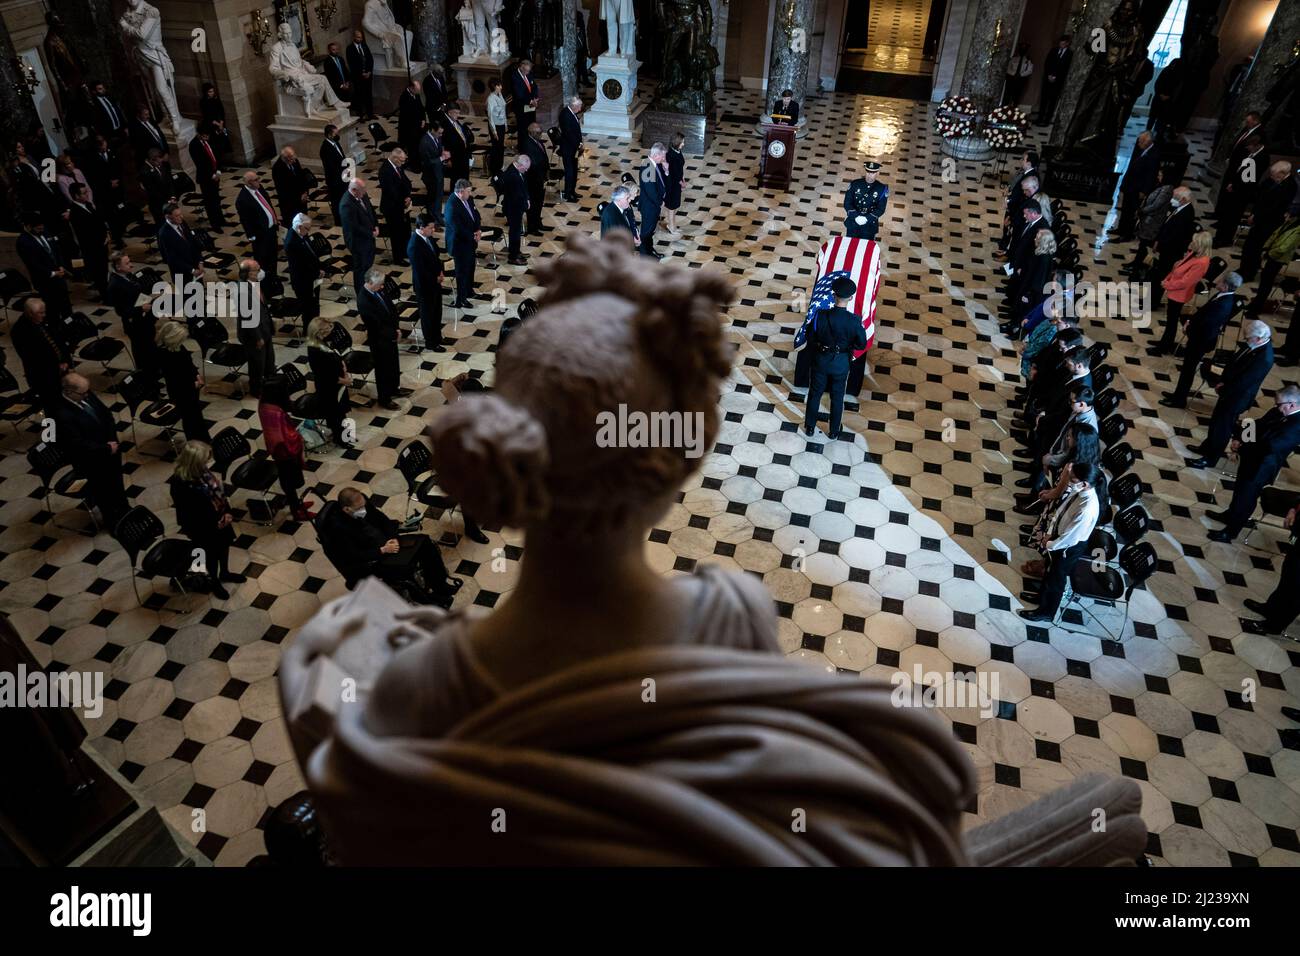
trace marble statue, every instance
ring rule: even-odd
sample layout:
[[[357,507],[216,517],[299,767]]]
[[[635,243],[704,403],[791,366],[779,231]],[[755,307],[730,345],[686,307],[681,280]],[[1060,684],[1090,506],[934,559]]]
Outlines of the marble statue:
[[[388,65],[393,68],[406,68],[406,35],[403,27],[397,23],[386,0],[366,0],[362,22],[363,29],[377,40],[389,56]]]
[[[475,26],[475,12],[471,5],[470,0],[465,0],[455,18],[462,31],[463,41],[462,55],[467,58],[476,56],[484,52],[478,42],[478,36]]]
[[[1141,26],[1133,0],[1124,0],[1104,27],[1106,42],[1104,51],[1095,54],[1066,133],[1065,147],[1108,162],[1113,159],[1121,130],[1136,96],[1150,75]]]
[[[601,19],[606,21],[608,43],[607,56],[621,56],[634,59],[636,52],[635,40],[636,32],[635,12],[633,0],[601,0],[600,13]]]
[[[184,126],[176,100],[173,63],[163,44],[159,10],[143,0],[128,0],[126,11],[119,20],[119,26],[133,52],[136,63],[143,72],[158,103],[163,120],[175,133]]]
[[[712,45],[713,21],[709,0],[658,0],[656,7],[657,19],[663,38],[660,54],[660,83],[656,91],[654,109],[695,114],[705,114],[711,111],[715,86],[715,70],[719,62],[718,54]]]
[[[60,103],[65,110],[78,98],[85,83],[85,67],[80,57],[66,40],[66,29],[61,17],[53,10],[46,13],[48,29],[43,45],[45,60],[59,92]]]
[[[342,104],[330,86],[325,76],[317,72],[311,64],[304,61],[292,35],[292,27],[287,23],[282,23],[278,28],[278,40],[271,48],[268,59],[269,71],[285,92],[302,98],[306,115],[311,116],[320,104],[333,109],[342,109]]]

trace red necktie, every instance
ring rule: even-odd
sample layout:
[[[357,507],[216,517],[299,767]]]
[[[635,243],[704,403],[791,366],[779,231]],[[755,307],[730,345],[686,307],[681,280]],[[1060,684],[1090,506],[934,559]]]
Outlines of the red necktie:
[[[278,226],[279,221],[278,216],[269,204],[263,195],[260,190],[253,190],[255,196],[268,214],[272,217],[272,222]]]
[[[210,161],[215,169],[216,164],[215,157],[209,145],[208,141],[202,141]]]

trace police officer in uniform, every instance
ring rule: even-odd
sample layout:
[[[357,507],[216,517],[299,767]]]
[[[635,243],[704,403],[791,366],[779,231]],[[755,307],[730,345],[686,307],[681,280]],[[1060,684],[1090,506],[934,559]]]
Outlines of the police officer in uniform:
[[[876,240],[880,220],[886,209],[890,188],[876,179],[882,165],[874,161],[867,161],[864,165],[864,177],[852,181],[844,201],[846,235],[850,238]]]
[[[813,356],[804,427],[805,436],[811,437],[814,433],[823,392],[830,392],[829,438],[839,439],[845,390],[849,376],[851,353],[866,347],[866,335],[861,318],[847,308],[858,288],[852,279],[842,277],[834,281],[832,289],[836,304],[834,308],[823,310],[814,318],[814,326],[808,337],[808,348]]]

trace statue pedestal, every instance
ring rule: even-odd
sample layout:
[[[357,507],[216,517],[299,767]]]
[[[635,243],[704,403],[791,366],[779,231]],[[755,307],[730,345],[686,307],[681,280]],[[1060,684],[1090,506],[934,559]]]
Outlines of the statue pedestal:
[[[1119,177],[1118,173],[1112,171],[1113,162],[1105,164],[1085,154],[1077,154],[1066,148],[1049,149],[1044,154],[1045,168],[1041,189],[1053,198],[1067,199],[1108,205],[1112,202]]]
[[[406,64],[405,53],[412,47],[412,36],[410,32],[405,33],[405,44],[402,52],[391,48],[385,49],[382,39],[363,27],[363,32],[368,46],[374,58],[375,71],[396,71],[406,74]]]
[[[195,178],[195,167],[188,150],[189,143],[196,136],[196,126],[194,122],[186,118],[182,118],[179,130],[172,129],[169,124],[160,128],[167,145],[171,163],[174,170],[183,170],[191,179]]]
[[[509,59],[508,54],[484,54],[476,56],[461,56],[451,67],[455,80],[457,98],[475,114],[482,115],[486,113],[485,104],[488,88],[488,81],[494,78],[501,78],[504,65]]]
[[[411,61],[409,75],[406,68],[389,67],[381,65],[381,57],[376,53],[374,70],[372,74],[372,96],[376,114],[380,116],[387,114],[395,108],[399,97],[406,87],[410,78],[419,79],[422,84],[429,71],[427,63],[423,61]]]
[[[303,165],[318,175],[323,175],[323,169],[319,156],[324,136],[324,128],[328,123],[338,126],[340,134],[340,143],[345,156],[353,159],[358,168],[365,162],[365,152],[358,136],[358,120],[345,109],[337,110],[319,110],[309,116],[301,114],[301,101],[297,100],[299,106],[298,115],[277,114],[274,122],[267,127],[273,134],[277,154],[286,146],[293,147]]]
[[[557,72],[554,76],[541,79],[535,79],[539,94],[539,103],[536,113],[536,120],[544,133],[557,123],[560,110],[564,108],[563,79]]]
[[[583,113],[586,134],[610,136],[629,141],[633,139],[644,105],[636,103],[636,87],[638,62],[634,58],[605,55],[600,56],[595,65],[597,102]]]
[[[698,157],[703,156],[711,143],[716,127],[716,122],[712,113],[685,113],[646,109],[641,115],[641,142],[647,149],[657,141],[667,146],[673,134],[680,132],[686,138],[681,150],[685,154]]]

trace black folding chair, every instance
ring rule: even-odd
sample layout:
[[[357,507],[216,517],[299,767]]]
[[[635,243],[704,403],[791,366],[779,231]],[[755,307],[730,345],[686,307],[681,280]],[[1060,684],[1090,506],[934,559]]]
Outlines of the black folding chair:
[[[89,340],[77,355],[82,360],[102,363],[105,373],[109,372],[109,361],[121,353],[125,348],[124,343],[119,340],[103,337],[95,323],[83,312],[74,311],[63,320],[62,328],[63,340],[71,348]]]
[[[417,500],[426,507],[426,517],[435,510],[440,512],[455,508],[454,500],[444,494],[435,493],[438,488],[438,475],[433,471],[431,451],[423,439],[416,437],[400,449],[397,458],[397,467],[407,485],[408,499],[403,521],[409,522],[413,503]]]
[[[1130,472],[1110,483],[1109,488],[1109,496],[1112,502],[1122,510],[1138,501],[1141,496],[1141,480],[1135,472]]]
[[[51,495],[55,494],[76,501],[78,507],[85,507],[91,518],[96,533],[102,529],[88,501],[88,487],[84,478],[76,473],[62,445],[57,441],[40,441],[27,452],[28,464],[41,482],[46,511],[50,513],[54,527],[86,534],[84,530],[60,525],[51,503]]]
[[[128,556],[132,571],[131,578],[138,604],[142,604],[137,578],[141,576],[150,578],[165,577],[184,594],[183,579],[194,569],[195,549],[193,543],[185,539],[164,537],[165,529],[160,519],[142,504],[134,507],[118,521],[114,534]]]
[[[352,335],[342,324],[336,321],[324,343],[341,356],[348,371],[353,377],[353,388],[359,389],[368,384],[368,379],[374,370],[374,357],[369,350],[354,350]]]
[[[1126,630],[1132,593],[1156,571],[1158,561],[1155,551],[1149,543],[1130,543],[1118,555],[1119,568],[1080,558],[1070,572],[1070,595],[1062,604],[1062,610],[1077,601],[1080,607],[1107,635],[1111,640],[1122,641]],[[1117,634],[1112,634],[1082,599],[1113,606],[1124,605],[1124,617]]]
[[[1101,422],[1099,434],[1102,441],[1108,447],[1120,443],[1126,435],[1129,428],[1127,421],[1120,415],[1116,414],[1109,417]]]
[[[190,318],[187,322],[191,335],[200,346],[201,365],[210,364],[236,372],[236,383],[231,395],[232,400],[243,398],[243,393],[238,384],[238,370],[248,365],[248,350],[242,343],[230,341],[230,333],[219,319],[199,316]],[[205,373],[204,378],[206,384],[207,378]]]
[[[130,372],[117,384],[116,389],[126,403],[132,431],[132,442],[141,453],[145,453],[138,436],[136,425],[137,421],[160,429],[159,438],[166,438],[174,454],[176,449],[175,427],[182,417],[181,411],[174,402],[159,397],[159,388],[157,383],[140,378],[136,372]]]
[[[1140,503],[1136,503],[1129,506],[1117,514],[1114,519],[1113,526],[1120,540],[1126,545],[1139,541],[1149,530],[1150,519]]]
[[[1263,519],[1270,516],[1283,519],[1291,509],[1300,506],[1300,492],[1268,485],[1260,492],[1258,506],[1259,518],[1254,520],[1242,544],[1248,544],[1251,538],[1263,523]],[[1283,522],[1279,521],[1275,527],[1281,530],[1286,530]]]
[[[278,478],[278,471],[273,461],[260,452],[255,455],[248,439],[233,427],[228,427],[213,437],[212,444],[215,470],[231,488],[257,494],[261,498],[250,500],[249,515],[253,516],[253,504],[259,501],[266,513],[266,520],[252,519],[259,524],[268,525],[272,523],[277,509],[272,498],[268,497],[268,492]]]
[[[1109,447],[1102,453],[1102,463],[1113,482],[1126,473],[1134,464],[1136,457],[1130,445],[1124,441],[1120,443]]]

